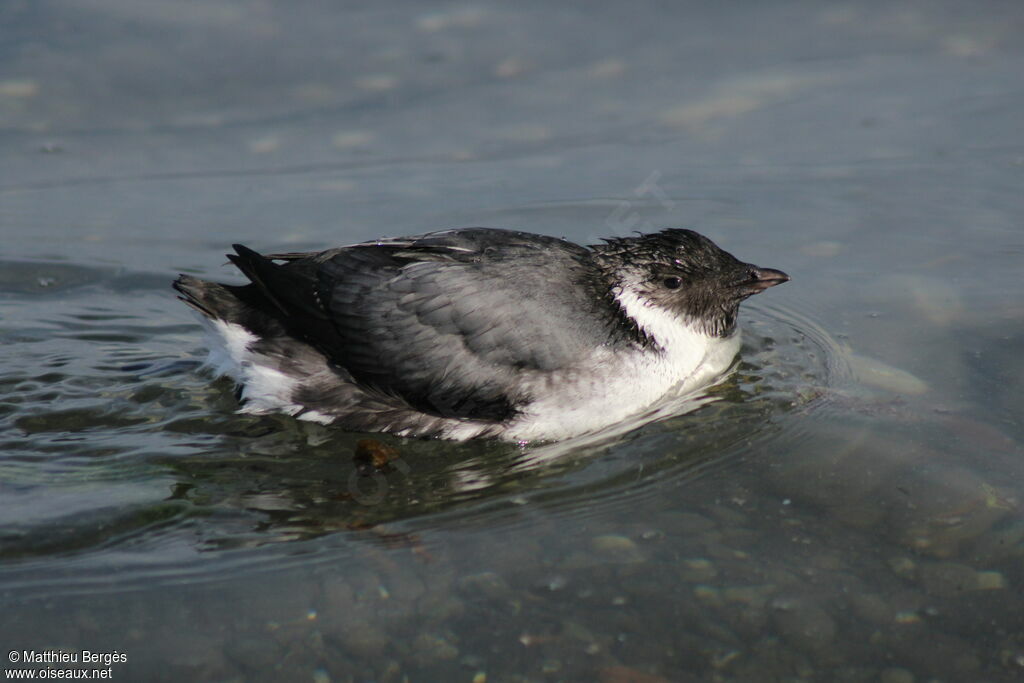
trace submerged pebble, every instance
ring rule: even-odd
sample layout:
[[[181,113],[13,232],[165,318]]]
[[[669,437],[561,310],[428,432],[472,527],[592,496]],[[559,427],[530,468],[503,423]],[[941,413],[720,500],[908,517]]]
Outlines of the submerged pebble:
[[[459,649],[448,639],[440,635],[429,633],[420,633],[413,642],[413,656],[422,664],[427,664],[456,659],[459,654]]]
[[[592,64],[587,70],[587,75],[593,78],[605,79],[621,76],[626,70],[626,65],[622,60],[611,58]]]
[[[8,80],[0,81],[0,97],[6,97],[23,99],[33,97],[37,95],[39,91],[39,86],[37,82],[33,80],[13,80]]]
[[[908,579],[916,576],[917,570],[917,563],[911,558],[904,556],[889,558],[888,564],[893,573],[902,578]]]
[[[494,572],[487,571],[466,576],[460,579],[458,583],[459,589],[468,595],[474,597],[479,596],[490,600],[499,601],[510,599],[513,591],[503,577]]]
[[[718,576],[718,570],[712,562],[705,558],[691,558],[683,561],[678,571],[679,579],[688,582],[706,582]]]
[[[1001,590],[1007,588],[1007,579],[1001,572],[992,570],[984,571],[979,571],[967,565],[953,562],[936,562],[922,565],[920,573],[920,580],[927,594],[939,596],[951,596],[970,591],[995,590]]]
[[[696,585],[693,590],[694,596],[701,602],[712,605],[718,605],[722,604],[722,598],[721,591],[713,586],[701,585]]]
[[[426,32],[435,32],[454,28],[465,29],[472,29],[478,27],[487,16],[486,12],[482,7],[460,7],[448,10],[426,13],[417,18],[416,25],[419,30]]]
[[[671,529],[673,534],[686,536],[703,533],[716,528],[717,524],[703,515],[692,512],[671,512],[663,515],[661,519],[664,528]]]
[[[345,649],[354,656],[366,659],[374,659],[382,655],[390,643],[390,639],[386,633],[371,623],[358,623],[348,622],[337,634],[337,638]]]
[[[879,389],[896,393],[914,396],[929,392],[929,385],[909,372],[890,365],[880,360],[861,355],[853,352],[846,352],[846,358],[849,368],[858,381],[866,385]]]
[[[764,606],[768,600],[777,590],[776,586],[769,584],[770,585],[750,586],[742,586],[726,588],[721,591],[722,598],[728,602],[759,608]]]
[[[879,679],[880,683],[914,683],[915,677],[912,672],[904,668],[890,667],[883,670],[879,675]]]
[[[355,79],[354,84],[358,88],[374,92],[381,92],[393,89],[399,84],[399,80],[397,76],[390,74],[368,74]]]
[[[644,554],[633,540],[627,537],[618,535],[604,535],[591,538],[591,546],[594,551],[601,554],[610,559],[620,562],[640,562],[644,560]]]
[[[332,146],[338,149],[349,150],[368,146],[375,140],[375,136],[372,131],[364,130],[344,130],[335,133],[331,139]]]
[[[805,651],[818,652],[831,645],[836,635],[836,627],[834,619],[820,607],[800,599],[784,598],[777,598],[770,603],[773,609],[772,620],[779,634],[794,646]]]
[[[226,640],[224,647],[224,653],[227,658],[244,669],[254,671],[267,671],[277,663],[283,655],[284,650],[275,640],[263,637],[240,635]]]
[[[625,666],[617,665],[603,668],[598,671],[598,679],[599,683],[669,683],[669,680],[659,675],[652,674]]]
[[[971,567],[963,564],[952,562],[935,562],[922,564],[919,573],[919,579],[925,592],[930,595],[947,597],[975,589],[978,583],[977,572]]]
[[[248,141],[247,146],[250,152],[254,154],[267,154],[277,151],[281,146],[281,139],[277,136],[270,135],[259,137]]]
[[[893,622],[895,611],[890,602],[876,594],[852,593],[847,598],[848,604],[852,613],[858,618],[873,624],[882,625],[888,625]]]
[[[968,547],[972,547],[987,536],[1003,519],[1012,514],[1013,506],[1006,504],[1006,498],[974,471],[963,466],[933,466],[928,478],[918,481],[908,500],[913,504],[898,508],[890,520],[893,535],[902,543],[910,546],[918,553],[932,558],[955,559]]]
[[[499,62],[494,68],[493,74],[499,78],[510,78],[522,75],[528,68],[527,64],[521,59],[514,57],[509,57]]]
[[[978,590],[999,590],[1007,588],[1007,581],[1005,577],[1001,572],[995,571],[978,571],[975,578],[976,578],[975,588]]]
[[[460,600],[445,593],[426,592],[416,603],[417,613],[422,617],[430,620],[441,621],[461,615],[465,612],[465,604]]]

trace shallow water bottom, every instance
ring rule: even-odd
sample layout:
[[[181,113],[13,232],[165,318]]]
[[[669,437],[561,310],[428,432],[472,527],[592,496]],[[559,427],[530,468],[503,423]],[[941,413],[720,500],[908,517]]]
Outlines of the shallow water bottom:
[[[310,491],[297,474],[291,491],[236,491],[189,521],[154,523],[134,538],[93,552],[85,563],[70,557],[42,581],[29,562],[21,579],[7,575],[5,641],[19,648],[40,647],[22,634],[44,634],[53,647],[126,652],[129,662],[113,668],[131,679],[268,680],[283,677],[320,680],[564,680],[641,681],[821,679],[834,680],[1013,680],[1022,664],[1021,611],[1016,595],[1024,528],[1006,491],[941,462],[941,453],[909,440],[903,428],[866,425],[826,424],[801,433],[806,456],[778,458],[770,447],[728,467],[707,466],[680,478],[653,461],[654,474],[620,462],[616,478],[629,481],[628,492],[601,483],[569,491],[510,493],[472,509],[455,508],[407,521],[373,523],[343,504],[325,504],[330,486]],[[262,522],[238,523],[238,504]],[[827,476],[822,476],[822,453],[827,453]],[[164,566],[146,566],[155,555]]]

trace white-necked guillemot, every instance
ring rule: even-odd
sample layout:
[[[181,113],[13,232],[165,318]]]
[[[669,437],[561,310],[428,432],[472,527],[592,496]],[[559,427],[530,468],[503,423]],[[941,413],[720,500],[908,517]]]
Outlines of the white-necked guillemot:
[[[685,394],[713,383],[731,366],[740,346],[736,320],[741,301],[789,278],[786,273],[741,262],[698,233],[680,229],[611,240],[587,247],[553,237],[499,229],[465,228],[363,243],[320,252],[261,255],[239,244],[228,258],[251,282],[245,285],[221,284],[183,275],[173,284],[185,302],[200,313],[215,337],[208,361],[216,373],[232,377],[241,387],[242,412],[261,414],[275,411],[352,430],[459,439],[495,437],[513,441],[559,440],[599,429],[649,408],[665,396]]]

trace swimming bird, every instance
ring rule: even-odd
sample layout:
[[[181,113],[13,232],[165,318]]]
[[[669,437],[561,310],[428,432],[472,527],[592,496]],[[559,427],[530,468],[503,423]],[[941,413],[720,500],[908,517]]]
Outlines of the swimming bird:
[[[260,414],[276,412],[349,430],[456,439],[494,437],[510,441],[559,440],[594,431],[649,409],[666,396],[690,393],[716,382],[731,367],[740,347],[737,312],[742,300],[790,279],[784,272],[739,261],[702,235],[684,228],[610,239],[589,247],[539,234],[484,228],[463,228],[367,242],[318,252],[262,255],[237,243],[228,258],[250,281],[244,285],[221,284],[182,274],[173,284],[184,302],[200,313],[212,336],[209,364],[216,374],[232,377],[240,385],[241,412]]]

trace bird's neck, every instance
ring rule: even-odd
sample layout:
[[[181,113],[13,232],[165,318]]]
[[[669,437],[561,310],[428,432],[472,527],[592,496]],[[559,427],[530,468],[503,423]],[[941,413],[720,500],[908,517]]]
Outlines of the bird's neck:
[[[682,349],[687,349],[711,344],[717,337],[709,334],[699,325],[681,316],[653,305],[630,288],[621,286],[613,288],[613,296],[623,312],[636,326],[642,336],[649,340],[650,344],[667,353],[675,353]]]

